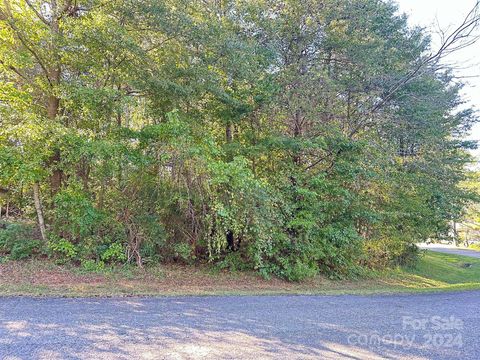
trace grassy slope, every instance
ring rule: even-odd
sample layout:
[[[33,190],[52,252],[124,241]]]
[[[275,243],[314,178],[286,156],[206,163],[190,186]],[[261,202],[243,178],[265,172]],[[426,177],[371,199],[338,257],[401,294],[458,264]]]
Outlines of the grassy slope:
[[[150,269],[146,273],[133,269],[114,270],[99,274],[83,273],[77,268],[60,267],[51,263],[34,261],[24,262],[10,262],[0,265],[0,295],[71,296],[119,296],[142,295],[216,295],[241,294],[362,294],[480,289],[480,260],[461,256],[426,252],[415,269],[398,269],[375,274],[365,279],[333,281],[320,277],[299,283],[290,283],[277,279],[265,280],[252,273],[213,272],[208,268],[172,266]]]
[[[480,259],[463,256],[430,252],[426,252],[425,256],[420,261],[416,268],[405,272],[405,274],[411,275],[418,279],[419,283],[427,283],[436,288],[442,289],[469,288],[480,288]]]

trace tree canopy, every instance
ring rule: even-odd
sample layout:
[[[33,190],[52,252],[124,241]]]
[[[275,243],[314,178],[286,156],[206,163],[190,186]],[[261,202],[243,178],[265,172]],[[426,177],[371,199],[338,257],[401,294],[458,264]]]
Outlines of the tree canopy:
[[[448,237],[451,223],[460,218],[467,204],[474,199],[471,191],[460,185],[469,176],[465,166],[471,160],[466,150],[475,145],[462,140],[478,119],[474,111],[465,106],[460,95],[462,84],[440,60],[443,55],[466,45],[472,29],[478,25],[478,5],[467,17],[465,23],[445,38],[437,52],[422,28],[410,28],[394,2],[375,0],[193,0],[1,0],[0,11],[0,187],[19,218],[35,220],[39,238],[25,251],[46,253],[57,258],[89,264],[134,262],[140,266],[151,263],[174,261],[189,263],[211,262],[227,268],[255,269],[265,276],[276,275],[295,281],[321,272],[338,276],[355,273],[365,266],[386,266],[410,261],[414,242]]]

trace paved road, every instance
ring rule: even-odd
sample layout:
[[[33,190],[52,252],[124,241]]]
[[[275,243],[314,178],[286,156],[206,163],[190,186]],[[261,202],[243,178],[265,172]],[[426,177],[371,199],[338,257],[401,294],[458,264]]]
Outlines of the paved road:
[[[457,248],[453,246],[449,245],[435,244],[431,244],[427,245],[420,245],[420,248],[443,253],[460,255],[472,257],[476,258],[480,258],[480,252],[478,251],[471,250],[464,248]]]
[[[284,296],[136,298],[100,299],[0,298],[0,359],[256,359],[405,359],[480,359],[480,292],[458,292],[460,293],[386,296]]]

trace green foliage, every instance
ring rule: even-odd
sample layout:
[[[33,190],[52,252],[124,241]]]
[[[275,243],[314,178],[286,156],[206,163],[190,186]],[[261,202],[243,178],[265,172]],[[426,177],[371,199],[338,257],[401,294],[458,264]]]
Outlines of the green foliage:
[[[101,260],[104,262],[123,262],[127,260],[124,247],[121,244],[117,243],[112,243],[101,255]]]
[[[474,250],[480,251],[480,245],[479,243],[476,243],[469,245],[469,249],[470,248]]]
[[[96,208],[86,192],[81,189],[79,185],[75,183],[58,192],[53,199],[55,208],[54,214],[55,234],[61,234],[75,242],[99,231],[103,218],[103,213]]]
[[[10,252],[10,258],[14,260],[20,260],[28,258],[38,253],[41,248],[41,242],[37,240],[32,240],[28,239],[28,240],[17,242],[11,247]]]
[[[77,254],[77,250],[74,244],[73,244],[67,240],[58,237],[52,236],[48,243],[48,248],[51,252],[53,256],[58,257],[61,259],[74,259]]]
[[[178,243],[173,245],[173,249],[174,255],[175,258],[187,263],[195,259],[193,258],[192,257],[192,250],[190,246],[188,244],[184,243]]]
[[[0,230],[0,253],[7,256],[13,260],[20,260],[25,259],[34,255],[39,255],[42,251],[42,243],[35,238],[33,226],[21,224],[8,224],[4,230]]]
[[[84,269],[93,272],[118,263],[143,265],[176,260],[187,264],[210,263],[233,270],[254,270],[266,277],[277,276],[296,282],[320,273],[332,277],[352,277],[366,269],[414,263],[418,256],[414,242],[449,238],[451,223],[460,219],[475,199],[470,188],[464,188],[471,144],[462,140],[477,118],[473,109],[459,109],[461,84],[437,59],[425,62],[431,45],[420,29],[410,28],[393,3],[374,0],[326,0],[318,7],[318,1],[140,1],[89,2],[80,8],[63,1],[47,2],[52,14],[49,20],[36,2],[12,0],[0,3],[0,205],[7,201],[21,218],[38,221],[44,243],[38,243],[19,230],[0,230],[2,252],[18,259],[38,254],[44,245],[57,260],[81,263]]]
[[[420,250],[415,244],[407,243],[398,240],[390,239],[370,241],[365,244],[365,248],[366,256],[364,260],[365,265],[371,268],[378,269],[395,266],[404,266],[411,267],[416,263],[420,256]]]
[[[101,272],[105,269],[105,265],[103,261],[87,260],[82,260],[81,265],[82,269],[87,272]]]

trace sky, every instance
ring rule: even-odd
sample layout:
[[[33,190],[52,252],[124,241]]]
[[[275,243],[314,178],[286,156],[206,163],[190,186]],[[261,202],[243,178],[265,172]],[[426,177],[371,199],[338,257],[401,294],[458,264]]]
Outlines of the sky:
[[[432,40],[438,44],[438,36],[435,35],[435,30],[439,27],[444,30],[453,29],[463,20],[465,16],[474,6],[477,0],[396,0],[399,6],[401,12],[406,13],[409,17],[409,21],[411,25],[418,25],[429,28],[427,30],[432,32]],[[462,80],[467,83],[463,90],[463,97],[468,101],[470,105],[480,111],[480,40],[477,43],[446,58],[446,62],[458,64],[457,76],[468,77]],[[468,139],[475,140],[480,140],[480,124],[477,124],[473,129]],[[480,158],[480,149],[473,152],[478,161]]]

